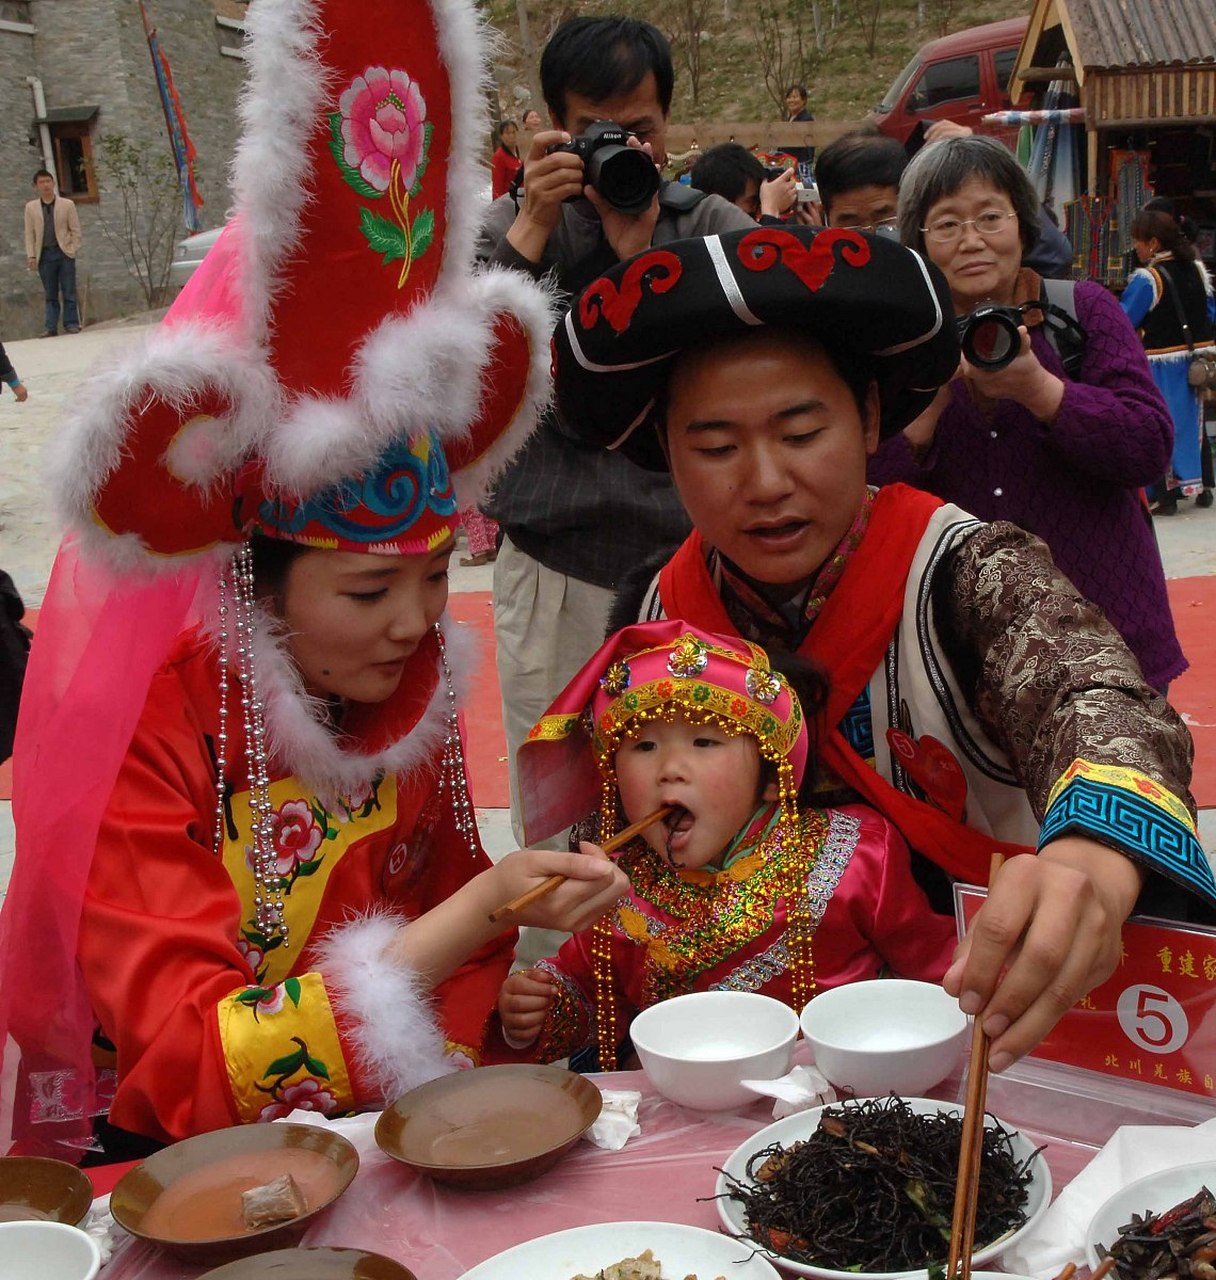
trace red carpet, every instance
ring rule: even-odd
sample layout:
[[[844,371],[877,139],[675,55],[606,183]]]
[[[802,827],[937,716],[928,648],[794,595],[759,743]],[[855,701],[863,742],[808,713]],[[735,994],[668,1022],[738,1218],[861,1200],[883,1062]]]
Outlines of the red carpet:
[[[1216,576],[1172,579],[1167,584],[1176,631],[1191,667],[1170,687],[1170,701],[1183,716],[1194,738],[1195,758],[1192,790],[1199,808],[1216,808]]]
[[[1193,791],[1200,808],[1216,808],[1216,576],[1174,579],[1167,584],[1175,623],[1183,647],[1192,666],[1171,688],[1171,700],[1186,720],[1195,741],[1196,752]],[[449,600],[449,613],[458,624],[475,628],[481,659],[466,717],[470,774],[475,804],[486,809],[509,807],[505,744],[494,662],[494,641],[490,592],[454,593]],[[0,765],[0,800],[11,797],[11,764]],[[37,610],[29,610],[26,621],[35,626]]]

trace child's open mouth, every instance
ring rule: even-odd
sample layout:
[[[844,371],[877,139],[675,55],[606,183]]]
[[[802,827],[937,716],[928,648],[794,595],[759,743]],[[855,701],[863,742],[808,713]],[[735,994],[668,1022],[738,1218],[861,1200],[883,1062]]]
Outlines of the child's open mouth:
[[[686,808],[677,804],[672,804],[670,813],[662,820],[667,832],[666,849],[668,861],[676,865],[673,854],[687,845],[690,833],[695,821],[694,815]]]

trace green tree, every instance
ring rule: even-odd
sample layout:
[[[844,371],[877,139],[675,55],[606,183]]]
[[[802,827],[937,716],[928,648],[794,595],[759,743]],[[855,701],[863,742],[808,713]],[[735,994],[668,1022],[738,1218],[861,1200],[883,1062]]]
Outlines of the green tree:
[[[93,154],[102,180],[98,213],[103,232],[140,284],[149,309],[165,302],[181,210],[181,192],[173,160],[164,137],[151,141],[138,140],[120,131],[98,136]]]

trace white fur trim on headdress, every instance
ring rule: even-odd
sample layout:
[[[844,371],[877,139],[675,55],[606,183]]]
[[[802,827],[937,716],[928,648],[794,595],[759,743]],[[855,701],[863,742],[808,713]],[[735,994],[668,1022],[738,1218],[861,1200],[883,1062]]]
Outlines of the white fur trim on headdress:
[[[385,911],[357,917],[327,933],[311,948],[330,1000],[347,1025],[355,1047],[357,1071],[373,1081],[382,1100],[387,1104],[413,1088],[454,1070],[454,1064],[445,1055],[446,1039],[438,1024],[430,995],[418,973],[404,963],[390,958],[390,951],[401,929],[410,927],[404,919]]]
[[[286,769],[321,796],[331,799],[361,791],[380,773],[403,774],[437,760],[448,725],[448,695],[442,672],[422,717],[406,735],[373,754],[360,753],[353,744],[336,735],[329,722],[325,705],[308,694],[287,649],[281,625],[263,609],[257,608],[254,644],[255,671],[262,700],[271,755],[277,766]],[[445,617],[441,622],[458,703],[470,682],[475,660],[475,639]]]
[[[64,523],[76,529],[86,552],[104,555],[117,569],[164,571],[166,560],[151,553],[134,533],[116,538],[96,524],[93,507],[99,490],[129,452],[133,416],[151,394],[184,413],[195,397],[217,392],[235,404],[233,416],[212,421],[184,447],[178,438],[164,456],[179,481],[206,490],[217,482],[227,482],[242,459],[259,446],[279,411],[278,387],[260,351],[241,346],[232,330],[185,322],[152,331],[143,341],[92,376],[79,410],[68,416],[62,433],[49,458],[48,481]]]
[[[538,417],[548,404],[552,394],[550,338],[557,314],[557,300],[555,292],[546,292],[525,276],[505,268],[492,268],[481,272],[468,283],[492,323],[496,315],[508,314],[518,318],[529,340],[529,369],[523,398],[511,421],[495,443],[471,464],[454,472],[452,480],[460,508],[477,506],[488,493],[499,474],[524,444],[535,427]],[[496,376],[493,368],[485,368],[481,381],[483,392]]]

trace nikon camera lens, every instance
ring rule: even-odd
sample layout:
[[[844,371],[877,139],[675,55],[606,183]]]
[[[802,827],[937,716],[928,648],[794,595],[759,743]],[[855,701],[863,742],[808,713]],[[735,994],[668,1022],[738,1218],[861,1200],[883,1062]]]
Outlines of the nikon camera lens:
[[[647,208],[659,188],[659,177],[654,161],[643,151],[629,146],[608,144],[598,146],[591,155],[586,166],[586,181],[614,208],[623,213],[636,215]]]

